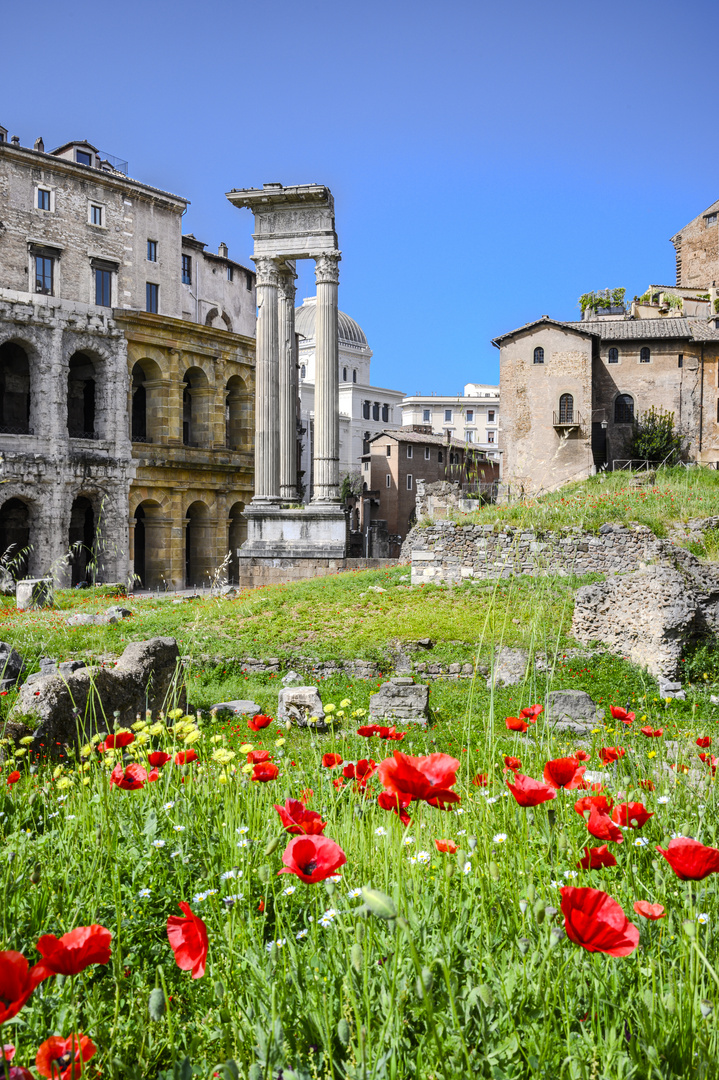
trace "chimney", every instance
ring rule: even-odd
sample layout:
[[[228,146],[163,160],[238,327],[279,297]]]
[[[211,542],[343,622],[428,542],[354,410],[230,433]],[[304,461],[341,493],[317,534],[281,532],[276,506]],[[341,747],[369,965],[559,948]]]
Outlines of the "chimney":
[[[11,144],[16,147],[20,148],[20,140],[18,136],[14,135],[11,139]]]
[[[223,258],[228,258],[228,246],[224,243],[220,243],[218,249],[218,255]]]
[[[35,141],[34,146],[34,151],[44,152],[44,143],[42,137],[38,137]]]

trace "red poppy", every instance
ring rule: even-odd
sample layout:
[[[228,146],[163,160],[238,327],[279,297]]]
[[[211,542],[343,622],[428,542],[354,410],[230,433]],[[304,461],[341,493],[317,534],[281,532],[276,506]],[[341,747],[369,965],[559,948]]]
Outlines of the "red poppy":
[[[411,820],[410,816],[407,812],[407,807],[411,804],[411,799],[409,795],[405,795],[401,796],[387,791],[382,791],[378,796],[378,804],[382,809],[394,811],[399,817],[401,822],[405,827],[410,824]]]
[[[325,753],[322,758],[322,766],[326,768],[335,768],[343,763],[343,758],[338,753]]]
[[[655,785],[651,779],[645,778],[638,781],[640,787],[641,787],[645,790],[651,791],[655,790]]]
[[[335,778],[332,782],[334,787],[338,790],[345,786],[345,781],[341,778]]]
[[[654,921],[665,917],[666,913],[664,906],[660,904],[652,904],[645,901],[636,901],[633,905],[634,911],[638,914],[650,920]]]
[[[712,773],[715,774],[718,760],[712,753],[702,753],[704,752],[698,754],[699,759],[706,765],[712,769]]]
[[[635,719],[635,713],[619,707],[610,706],[610,711],[613,719],[618,720],[627,725],[629,725],[633,723]]]
[[[581,763],[589,761],[591,756],[587,751],[581,749],[576,751],[574,755],[577,761]]]
[[[141,764],[133,763],[125,767],[118,763],[112,771],[110,778],[110,783],[124,790],[138,790],[143,788],[148,779],[147,771]]]
[[[7,785],[11,786],[18,782],[21,778],[21,775],[19,771],[15,770],[8,775],[7,780]]]
[[[667,851],[657,847],[657,849],[669,863],[676,874],[682,880],[702,880],[712,873],[719,872],[719,849],[703,845],[694,839],[684,838],[675,838],[670,841]]]
[[[148,763],[152,766],[158,768],[162,767],[171,760],[171,755],[168,754],[162,751],[153,751],[148,756]]]
[[[247,726],[255,732],[265,728],[272,723],[273,718],[262,714],[258,714],[253,718],[249,718]]]
[[[696,744],[700,749],[705,749],[712,745],[712,740],[710,736],[706,736],[696,738]]]
[[[259,913],[264,913],[265,909],[265,903],[263,899],[261,899],[258,904],[258,908],[257,909]]]
[[[2,1055],[7,1062],[12,1062],[16,1052],[16,1047],[12,1044],[5,1044],[0,1047],[2,1051]]]
[[[545,781],[554,788],[565,788],[570,789],[578,787],[580,783],[585,769],[584,765],[580,768],[575,757],[552,759],[546,763],[543,774]]]
[[[529,725],[525,720],[515,717],[507,717],[505,720],[505,724],[508,730],[521,732],[523,733],[528,730]]]
[[[185,751],[181,751],[175,754],[174,763],[177,765],[183,765],[190,764],[198,760],[198,754],[192,749]]]
[[[10,1066],[7,1076],[7,1080],[35,1080],[32,1073],[27,1069],[21,1066]]]
[[[521,761],[519,758],[507,755],[504,756],[504,761],[506,768],[516,772],[521,769]]]
[[[314,794],[314,790],[310,788],[304,788],[300,794],[300,800],[304,806],[310,801]]]
[[[306,883],[314,883],[324,880],[334,874],[347,860],[342,848],[332,840],[323,836],[301,836],[290,841],[282,856],[284,867],[277,874],[293,873]]]
[[[513,783],[506,781],[507,786],[520,806],[527,807],[532,807],[556,798],[556,792],[554,788],[516,772]]]
[[[438,851],[442,853],[448,853],[453,854],[457,852],[458,846],[454,841],[447,839],[436,839],[435,844]]]
[[[605,867],[617,866],[617,861],[615,857],[608,849],[607,845],[605,844],[594,848],[584,847],[585,855],[577,864],[577,866],[586,869],[597,869]]]
[[[661,737],[663,734],[663,729],[653,729],[650,724],[649,726],[641,727],[640,731],[644,736],[649,737]]]
[[[208,947],[208,938],[206,926],[203,920],[194,914],[186,902],[180,902],[179,907],[184,912],[185,918],[172,915],[167,918],[167,936],[174,953],[176,963],[181,970],[191,970],[193,980],[204,976]]]
[[[91,965],[108,963],[111,955],[110,945],[112,936],[110,931],[101,925],[95,924],[85,927],[79,927],[59,937],[50,934],[42,935],[35,946],[43,958],[38,965],[45,973],[44,978],[54,974],[77,975]]]
[[[530,707],[526,707],[521,710],[519,714],[519,718],[531,720],[529,721],[535,724],[537,718],[543,711],[543,706],[537,703]]]
[[[268,761],[270,755],[268,750],[257,750],[256,751],[252,751],[247,754],[247,763],[254,765],[257,764]]]
[[[379,730],[379,725],[368,725],[362,726],[357,729],[357,734],[363,737],[372,737],[376,735]]]
[[[397,732],[395,725],[391,727],[382,726],[377,729],[377,734],[380,739],[395,741],[401,741],[405,738],[405,733]]]
[[[590,888],[561,887],[561,909],[564,916],[567,936],[574,942],[591,952],[602,952],[612,956],[624,956],[633,952],[639,943],[639,929],[627,919],[621,906],[603,891]]]
[[[321,814],[315,811],[307,810],[305,806],[301,801],[293,799],[287,799],[283,807],[275,804],[274,808],[277,812],[284,828],[288,833],[295,834],[317,835],[323,833],[327,823],[322,821]]]
[[[372,776],[377,770],[377,763],[372,759],[360,759],[356,764],[348,763],[343,770],[343,776],[349,779],[355,779],[359,788],[364,788]]]
[[[590,809],[589,817],[587,821],[587,828],[591,835],[601,840],[619,843],[623,842],[623,837],[620,828],[613,822],[611,817],[605,812],[595,806]]]
[[[123,748],[131,744],[135,741],[135,734],[129,731],[125,731],[107,735],[104,741],[105,749],[114,749]]]
[[[83,1064],[94,1056],[97,1048],[89,1037],[79,1034],[70,1036],[66,1039],[59,1037],[52,1037],[41,1044],[38,1050],[35,1064],[40,1075],[55,1080],[75,1080],[83,1073]]]
[[[256,764],[253,769],[253,773],[250,779],[253,781],[264,782],[268,782],[276,779],[279,774],[279,769],[277,765],[272,762],[267,761]]]
[[[148,776],[148,781],[149,783],[158,781],[160,777],[160,772],[158,768],[153,768],[150,772]]]
[[[683,763],[676,764],[673,761],[670,765],[670,769],[677,770],[682,773],[685,774],[689,772],[689,766]]]
[[[648,812],[641,802],[624,802],[616,805],[611,815],[614,822],[619,825],[632,828],[642,828],[654,813]]]
[[[488,775],[484,773],[477,773],[473,778],[471,782],[474,786],[484,787],[488,786]]]
[[[600,757],[603,765],[609,765],[625,755],[626,751],[624,748],[614,747],[602,747],[599,751]]]
[[[378,768],[380,778],[386,790],[397,795],[410,797],[411,801],[425,801],[434,806],[442,807],[447,803],[456,803],[460,801],[459,795],[449,789],[455,784],[460,762],[446,754],[436,753],[426,756],[413,757],[396,750],[392,758],[388,758],[381,762]]]
[[[22,953],[14,951],[0,951],[0,1024],[12,1019],[25,1004],[38,984],[47,977],[38,964],[31,968]]]

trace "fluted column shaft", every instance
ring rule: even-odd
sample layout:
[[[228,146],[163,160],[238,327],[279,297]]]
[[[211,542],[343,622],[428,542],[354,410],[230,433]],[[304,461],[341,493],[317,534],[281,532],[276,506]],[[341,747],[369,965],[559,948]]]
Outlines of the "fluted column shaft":
[[[266,257],[258,257],[253,260],[256,264],[256,295],[258,308],[256,350],[255,444],[254,502],[280,502],[280,459],[279,436],[280,426],[279,403],[279,352],[278,307],[279,270],[276,260]]]
[[[283,501],[297,501],[296,420],[297,375],[295,325],[295,274],[289,267],[280,274],[278,297],[279,358],[279,443],[280,465],[280,494]]]
[[[338,264],[341,256],[339,251],[317,255],[315,270],[317,289],[315,333],[316,344],[315,359],[315,399],[313,477],[313,502],[326,503],[339,503],[339,411],[338,344]]]

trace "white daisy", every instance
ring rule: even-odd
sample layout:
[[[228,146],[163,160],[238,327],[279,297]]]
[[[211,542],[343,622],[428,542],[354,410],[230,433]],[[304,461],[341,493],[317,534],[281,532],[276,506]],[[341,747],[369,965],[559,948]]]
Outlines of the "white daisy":
[[[504,843],[507,839],[507,834],[503,833],[499,833],[494,835],[493,839],[493,843]]]
[[[708,913],[701,913],[696,916],[697,922],[704,924],[708,923],[710,918]]]
[[[159,839],[154,841],[153,840],[152,846],[159,849],[164,847],[166,842],[163,840]]]
[[[380,836],[386,836],[387,834],[387,830],[383,827],[378,827],[375,831],[375,835]]]
[[[140,890],[138,894],[139,898],[147,898],[151,896],[151,891],[149,888],[145,888]]]
[[[182,854],[180,850],[176,850],[171,853],[171,858],[174,858],[179,856]]]
[[[245,839],[242,839],[237,842],[237,846],[240,848],[247,848],[249,845],[249,840]]]
[[[499,800],[497,796],[492,796],[494,797],[488,797],[486,800],[487,804],[492,804]]]
[[[564,879],[572,879],[578,877],[577,871],[572,870],[568,870],[563,873]]]
[[[467,831],[468,830],[464,829],[462,830],[458,830],[457,834],[458,836],[462,836],[466,835]]]
[[[359,897],[361,894],[361,889],[357,888],[352,890],[348,894],[348,898],[353,899]]]
[[[186,827],[182,825],[176,825],[172,828],[177,832],[181,832],[185,831]]]
[[[471,862],[468,861],[464,863],[463,872],[466,876],[467,875],[471,872],[472,867]]]
[[[333,874],[327,879],[335,883],[341,882],[342,878],[343,877],[339,874]]]
[[[403,844],[406,846],[411,845],[415,843],[415,839],[414,838],[410,836],[406,836],[403,840]]]
[[[237,877],[237,872],[234,868],[230,870],[225,872],[220,875],[220,880],[223,881],[230,879],[233,879]]]
[[[308,935],[309,932],[307,928],[303,928],[305,929],[300,930],[296,935],[297,940],[300,940]]]
[[[175,803],[174,801],[168,801],[170,802],[166,802],[163,806],[164,811],[168,811],[174,807]]]
[[[249,831],[249,827],[245,826],[241,826],[236,829],[237,834],[245,834]]]
[[[283,895],[288,896],[292,895],[296,890],[296,886],[289,886],[283,890]]]
[[[431,854],[426,851],[419,851],[417,854],[417,861],[422,864],[426,865],[431,862]]]
[[[637,837],[633,842],[633,846],[639,847],[643,847],[647,846],[649,842],[647,838],[641,837]]]
[[[664,805],[670,802],[670,797],[668,796],[660,796],[657,800],[658,804]]]

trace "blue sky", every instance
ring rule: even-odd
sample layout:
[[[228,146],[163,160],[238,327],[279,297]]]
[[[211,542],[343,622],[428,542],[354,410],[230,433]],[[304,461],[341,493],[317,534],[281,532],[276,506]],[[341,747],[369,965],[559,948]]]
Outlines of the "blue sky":
[[[498,356],[490,338],[540,315],[577,318],[577,296],[593,288],[624,286],[630,295],[675,279],[671,235],[719,197],[719,143],[716,130],[718,5],[715,0],[697,0],[688,10],[663,0],[592,5],[559,0],[407,2],[288,2],[126,0],[121,4],[36,1],[3,9],[3,60],[0,70],[0,122],[28,146],[41,134],[47,148],[78,137],[130,162],[130,175],[191,198],[184,228],[215,248],[225,240],[232,256],[247,263],[252,250],[250,213],[230,207],[224,191],[271,181],[325,183],[334,193],[341,250],[340,306],[363,326],[374,351],[373,382],[410,392],[456,393],[465,382],[498,379]],[[314,292],[311,264],[305,263],[298,284],[300,297]]]

